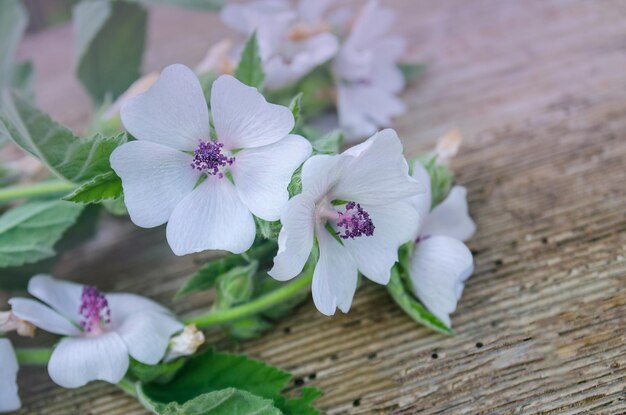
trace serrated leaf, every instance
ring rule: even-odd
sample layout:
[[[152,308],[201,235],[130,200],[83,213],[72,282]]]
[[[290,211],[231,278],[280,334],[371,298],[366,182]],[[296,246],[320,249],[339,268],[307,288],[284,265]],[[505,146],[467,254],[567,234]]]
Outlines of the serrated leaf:
[[[282,415],[281,411],[273,405],[272,399],[266,399],[244,391],[233,388],[227,388],[222,390],[205,393],[197,397],[182,404],[173,402],[166,405],[152,402],[144,394],[139,397],[155,412],[161,415]]]
[[[235,71],[235,77],[244,84],[254,87],[260,90],[262,89],[265,77],[259,52],[256,33],[253,33],[245,44],[239,63]]]
[[[313,401],[322,396],[324,392],[320,389],[315,387],[303,387],[301,391],[301,395],[299,398],[285,399],[282,403],[280,400],[277,406],[281,408],[284,415],[317,415],[321,412],[312,406]]]
[[[96,106],[102,104],[107,96],[114,99],[123,93],[139,76],[146,36],[147,13],[141,5],[124,2],[103,0],[99,1],[83,0],[73,8],[73,15],[75,42],[75,68],[76,74]]]
[[[13,76],[15,54],[19,43],[26,28],[28,20],[28,16],[26,11],[19,0],[2,0],[0,3],[0,90],[10,84]]]
[[[311,141],[315,154],[338,154],[344,139],[344,133],[340,130],[334,130],[318,138],[311,140]]]
[[[166,383],[172,380],[173,378],[186,363],[187,359],[183,358],[179,358],[170,362],[155,364],[157,365],[150,365],[139,362],[134,359],[131,359],[130,364],[130,373],[142,382],[149,383],[153,382],[158,383]]]
[[[63,198],[65,200],[77,203],[86,203],[84,204],[97,203],[106,200],[115,199],[123,195],[122,181],[113,170],[99,175],[81,185],[71,193]]]
[[[0,267],[18,266],[36,262],[55,255],[54,245],[59,241],[63,234],[77,219],[84,207],[68,202],[55,200],[42,202],[37,201],[24,204],[9,210],[0,217]]]
[[[411,83],[425,72],[427,65],[423,63],[399,63],[397,66],[400,71],[405,79],[406,83]]]
[[[117,147],[127,141],[125,132],[116,136],[106,137],[98,135],[86,138],[78,137],[69,130],[51,119],[48,115],[40,111],[29,101],[20,94],[14,93],[3,95],[5,104],[0,115],[0,136],[6,137],[14,141],[19,147],[37,157],[51,171],[60,177],[74,183],[82,183],[89,180],[98,175],[111,171],[109,159],[111,152]]]
[[[445,334],[452,335],[453,331],[430,312],[416,299],[403,282],[403,279],[401,275],[404,271],[400,266],[396,265],[391,269],[391,278],[386,288],[393,299],[405,312],[405,313],[415,321],[425,326],[434,330]]]

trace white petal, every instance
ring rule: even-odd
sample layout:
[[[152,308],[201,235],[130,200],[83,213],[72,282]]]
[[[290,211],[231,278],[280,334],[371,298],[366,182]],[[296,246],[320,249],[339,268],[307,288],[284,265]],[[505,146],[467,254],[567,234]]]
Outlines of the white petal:
[[[422,222],[426,219],[430,211],[432,202],[431,183],[430,175],[420,161],[414,161],[412,176],[418,183],[424,187],[424,192],[417,195],[412,198],[412,202],[418,211]]]
[[[14,351],[10,342],[8,339],[0,338],[0,412],[9,412],[18,410],[21,406],[16,380],[17,380],[18,364]]]
[[[95,336],[72,338],[63,338],[53,351],[48,366],[49,375],[54,382],[65,388],[75,388],[83,386],[91,381],[100,380],[115,384],[122,379],[129,367],[129,359],[126,345],[118,334],[114,332],[110,332]]]
[[[354,87],[340,84],[337,88],[337,100],[338,114],[340,125],[346,136],[346,141],[351,142],[358,141],[364,137],[370,136],[376,132],[378,128],[377,124],[360,108],[360,103],[353,96],[352,92]]]
[[[13,314],[23,320],[27,321],[40,328],[49,332],[61,335],[68,335],[73,336],[80,335],[81,331],[68,320],[49,307],[35,300],[23,298],[11,298],[8,303],[11,305]]]
[[[295,17],[288,0],[258,0],[242,4],[236,4],[228,3],[221,9],[220,16],[222,21],[231,27],[245,34],[250,34],[261,25],[268,22],[268,18],[272,16],[276,17],[288,14],[292,17]]]
[[[268,103],[262,95],[254,88],[245,85],[230,75],[221,75],[213,84],[211,92],[211,106],[213,121],[218,141],[224,143],[226,149],[253,148],[274,143],[282,139],[293,129],[294,119],[290,110],[286,107]]]
[[[279,248],[276,256],[274,259],[274,267],[267,273],[276,280],[283,281],[290,279],[296,276],[302,271],[304,266],[310,255],[314,239],[314,218],[315,204],[312,199],[303,194],[295,195],[289,202],[281,217],[282,228],[279,234],[278,240]]]
[[[356,264],[352,258],[332,235],[322,226],[317,226],[317,236],[319,244],[320,256],[314,271],[312,285],[312,293],[314,302],[318,310],[322,313],[329,316],[334,314],[337,307],[346,314],[349,310],[357,287],[358,275]]]
[[[401,245],[414,239],[417,234],[419,223],[419,214],[409,201],[400,201],[387,205],[374,206],[366,205],[362,206],[369,214],[375,227],[373,236],[363,236],[353,239],[347,239],[343,241],[345,247],[355,260],[359,270],[364,276],[377,283],[386,285],[389,281],[391,267],[398,261],[398,249]]]
[[[395,13],[389,8],[380,7],[378,1],[370,0],[362,9],[358,17],[346,42],[357,48],[366,48],[390,30],[395,19]]]
[[[183,325],[172,317],[162,313],[146,311],[148,312],[140,312],[127,316],[120,326],[114,330],[119,334],[127,346],[129,354],[135,359],[143,363],[153,365],[158,363],[164,357],[170,339],[173,334],[183,329]]]
[[[421,235],[441,235],[448,236],[463,241],[469,239],[474,233],[476,228],[475,224],[469,215],[466,196],[467,192],[466,188],[461,186],[454,186],[445,200],[434,208],[430,214],[428,215],[420,232]]]
[[[234,186],[225,178],[209,177],[191,193],[176,206],[167,226],[167,239],[175,255],[184,255],[211,249],[227,250],[233,253],[241,253],[249,249],[255,238],[256,230],[252,214],[239,198],[238,194]]]
[[[431,312],[447,325],[451,325],[449,314],[455,310],[463,286],[463,282],[468,276],[468,272],[471,268],[473,263],[471,252],[461,241],[445,236],[434,236],[417,243],[411,261],[410,274],[416,296]]]
[[[313,1],[309,0],[299,0],[298,5],[298,12],[300,19],[307,22],[314,23],[321,19],[326,10],[328,9],[332,2],[332,0],[317,0]]]
[[[354,201],[360,203],[378,205],[388,203],[416,195],[424,189],[408,174],[408,164],[404,158],[402,145],[395,131],[391,129],[386,129],[376,134],[365,142],[350,149],[342,154],[342,159],[347,160],[341,171],[341,176],[333,191],[333,196],[338,199]]]
[[[283,209],[289,199],[288,186],[294,172],[309,156],[312,150],[310,142],[299,135],[290,135],[281,140],[270,145],[252,149],[244,149],[236,154],[236,159],[231,169],[236,188],[241,199],[253,214],[264,220],[273,221],[278,220]]]
[[[301,173],[302,189],[309,197],[316,201],[327,194],[337,183],[339,179],[344,160],[340,155],[316,155],[309,158],[303,165]]]
[[[148,228],[157,226],[167,222],[176,205],[192,191],[201,173],[197,170],[191,167],[192,156],[183,152],[157,144],[141,141],[134,141],[122,145],[114,150],[110,158],[112,168],[121,178],[124,191],[124,200],[132,221],[138,226]]]
[[[60,280],[53,278],[52,276],[40,274],[33,277],[29,280],[28,287],[28,292],[35,297],[46,303],[67,319],[75,323],[79,322],[81,318],[79,312],[84,285],[68,281]]]
[[[139,312],[145,312],[160,313],[166,315],[172,315],[171,311],[157,303],[145,297],[134,294],[126,293],[113,293],[106,295],[111,313],[111,323],[110,327],[114,329],[120,326],[126,318]]]
[[[136,138],[168,146],[176,149],[189,151],[194,149],[197,145],[199,140],[209,140],[209,121],[208,110],[203,91],[198,79],[191,69],[181,64],[173,64],[163,70],[160,77],[149,90],[132,99],[121,108],[121,118],[126,129]]]

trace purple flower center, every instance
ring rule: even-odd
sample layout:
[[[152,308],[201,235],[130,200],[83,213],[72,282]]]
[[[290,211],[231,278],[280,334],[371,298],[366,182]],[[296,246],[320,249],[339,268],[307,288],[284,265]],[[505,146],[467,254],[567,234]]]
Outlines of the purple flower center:
[[[345,212],[338,212],[339,217],[337,221],[337,227],[343,228],[342,232],[337,232],[338,236],[343,239],[353,238],[364,236],[372,236],[374,232],[375,228],[368,212],[363,209],[360,204],[350,201],[345,206]]]
[[[198,146],[194,151],[194,158],[191,167],[210,175],[216,175],[220,178],[223,178],[223,173],[219,171],[223,167],[232,165],[235,160],[235,157],[228,157],[222,153],[223,144],[215,141],[208,141],[206,142],[201,140]]]
[[[96,288],[91,286],[85,286],[82,293],[79,314],[83,317],[80,324],[84,331],[91,333],[93,332],[98,333],[102,331],[102,326],[111,323],[111,312],[105,295]]]

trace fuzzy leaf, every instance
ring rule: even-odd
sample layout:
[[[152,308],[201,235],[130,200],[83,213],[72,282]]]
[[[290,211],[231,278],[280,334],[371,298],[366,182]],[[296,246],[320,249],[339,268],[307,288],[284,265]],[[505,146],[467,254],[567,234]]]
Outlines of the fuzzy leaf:
[[[258,268],[258,261],[254,260],[246,265],[239,265],[232,268],[228,271],[219,276],[216,289],[216,299],[214,305],[215,308],[220,309],[229,308],[242,303],[249,301],[253,294],[254,284],[253,278]]]
[[[401,63],[397,65],[405,79],[406,83],[411,83],[425,72],[427,65],[423,63]]]
[[[254,87],[260,90],[262,89],[265,77],[259,52],[256,33],[253,33],[247,41],[242,52],[239,64],[235,71],[235,77],[244,84]]]
[[[3,96],[5,104],[0,115],[0,136],[9,138],[24,150],[39,158],[44,165],[51,171],[60,177],[74,183],[83,183],[101,174],[111,171],[109,159],[111,152],[117,147],[127,141],[125,132],[116,136],[106,137],[98,135],[86,138],[78,137],[65,127],[55,122],[46,114],[40,111],[28,100],[18,93],[7,94]]]
[[[301,92],[294,96],[289,105],[289,109],[290,109],[293,115],[294,119],[294,127],[291,133],[297,133],[301,129],[302,123],[302,109],[301,109],[303,93]]]
[[[344,134],[339,130],[334,130],[318,138],[311,141],[315,154],[338,154],[340,150],[341,145],[344,139]]]
[[[183,358],[179,358],[170,362],[155,364],[157,365],[150,365],[142,363],[132,358],[130,362],[130,371],[136,378],[142,382],[148,383],[152,382],[159,383],[168,383],[185,364],[187,359]]]
[[[77,203],[84,203],[88,204],[93,203],[97,203],[106,200],[115,199],[122,196],[123,192],[121,179],[117,176],[115,172],[111,171],[106,173],[101,174],[86,182],[76,189],[71,193],[63,198],[65,200]]]
[[[55,201],[35,201],[24,204],[9,210],[0,217],[0,267],[20,266],[54,256],[56,252],[54,246],[70,226],[74,224],[82,211],[83,206],[63,201],[53,200]]]
[[[298,398],[286,399],[283,401],[279,401],[278,405],[283,411],[284,415],[317,415],[321,412],[312,406],[313,401],[322,396],[324,392],[320,389],[315,387],[303,387],[301,391],[301,396]]]
[[[272,221],[272,222],[261,219],[257,217],[254,217],[257,229],[257,233],[264,238],[268,240],[277,240],[281,227],[280,221]]]
[[[74,7],[73,12],[75,43],[76,74],[96,105],[102,104],[107,96],[111,99],[117,98],[139,77],[146,35],[147,12],[140,5],[117,1],[112,2],[103,0],[97,1],[83,0]]]
[[[24,62],[21,62],[14,65],[11,82],[11,86],[22,93],[27,99],[34,101],[34,89],[35,73],[33,64],[29,60]]]
[[[15,62],[14,61],[17,48],[20,40],[26,28],[28,17],[26,11],[19,0],[2,0],[0,3],[0,91],[12,81]]]

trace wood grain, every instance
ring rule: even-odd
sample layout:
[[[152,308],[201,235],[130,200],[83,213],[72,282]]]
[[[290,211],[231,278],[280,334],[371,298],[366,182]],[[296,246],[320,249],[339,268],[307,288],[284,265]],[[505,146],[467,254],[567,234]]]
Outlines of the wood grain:
[[[410,111],[395,123],[410,156],[430,148],[438,135],[455,126],[465,134],[464,146],[454,165],[459,183],[469,187],[470,209],[479,231],[469,244],[475,254],[476,268],[453,319],[456,336],[446,337],[417,326],[396,307],[383,289],[369,284],[358,292],[351,313],[326,319],[308,302],[264,337],[234,347],[218,332],[208,333],[221,347],[242,350],[294,372],[300,383],[319,386],[327,392],[318,404],[327,414],[617,414],[626,412],[626,8],[626,1],[529,0],[486,0],[460,1],[392,0],[387,3],[399,12],[398,28],[411,42],[407,59],[430,62],[427,74],[404,94]],[[181,314],[191,313],[211,303],[207,293],[177,303],[171,300],[183,277],[211,253],[180,258],[171,254],[164,240],[164,229],[142,230],[123,219],[106,218],[93,242],[65,256],[55,272],[58,276],[97,284],[105,288],[142,293],[170,305]],[[88,101],[71,74],[71,29],[65,26],[25,38],[18,54],[36,61],[38,103],[60,120],[81,131],[88,123]],[[157,70],[170,63],[196,64],[210,44],[229,33],[213,15],[159,7],[151,11],[146,70]],[[53,385],[42,369],[27,369],[19,376],[25,414],[144,414],[141,406],[110,385],[95,383],[78,390],[63,390]]]

